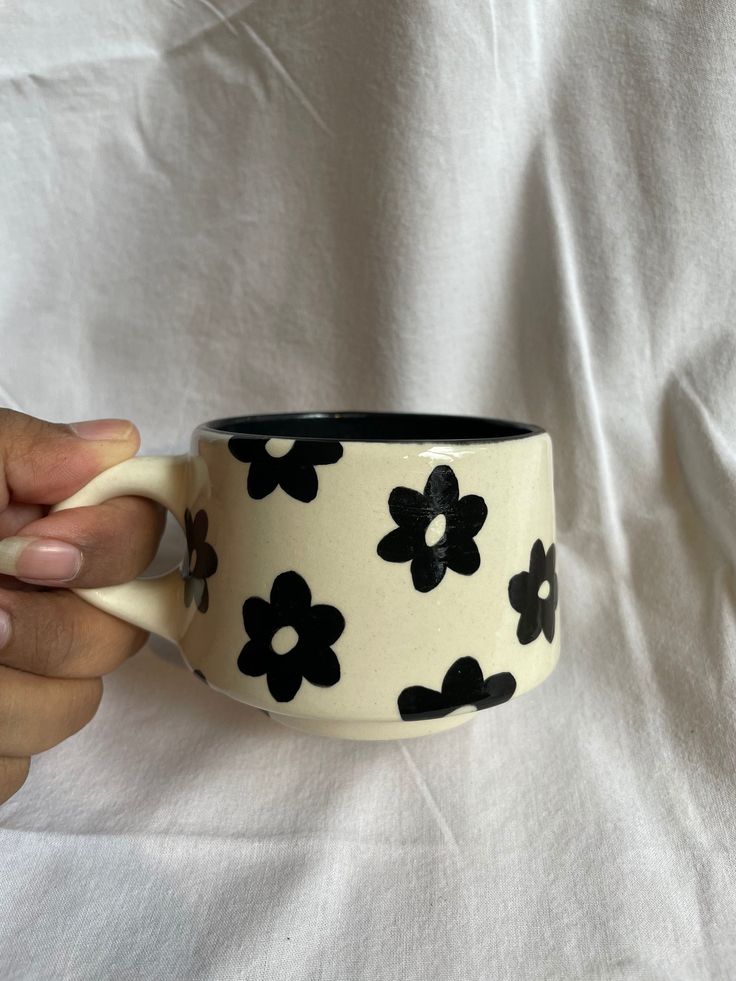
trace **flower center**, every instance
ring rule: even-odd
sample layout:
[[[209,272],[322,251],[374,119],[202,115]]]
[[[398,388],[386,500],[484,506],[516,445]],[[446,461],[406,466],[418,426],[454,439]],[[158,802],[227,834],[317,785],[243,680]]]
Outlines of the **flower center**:
[[[197,552],[196,548],[193,548],[190,555],[189,562],[189,574],[193,575],[197,560]]]
[[[288,653],[295,647],[299,639],[297,632],[292,626],[283,626],[276,631],[273,636],[271,642],[271,646],[274,653],[281,655]]]
[[[428,547],[432,547],[438,543],[445,535],[446,527],[446,515],[441,513],[435,516],[429,524],[425,532],[425,542]]]
[[[538,597],[543,600],[547,599],[550,594],[550,584],[548,580],[544,580],[541,584],[538,590]]]
[[[266,442],[265,447],[266,451],[271,457],[280,458],[286,455],[292,448],[294,444],[294,440],[277,438],[271,438]]]

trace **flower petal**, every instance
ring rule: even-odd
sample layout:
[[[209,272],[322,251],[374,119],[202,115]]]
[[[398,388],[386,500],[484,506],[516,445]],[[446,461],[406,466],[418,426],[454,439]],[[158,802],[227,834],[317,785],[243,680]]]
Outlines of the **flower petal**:
[[[445,696],[440,692],[421,686],[413,686],[403,690],[398,697],[398,706],[401,717],[404,721],[436,719],[447,715],[453,710],[453,706],[448,705]]]
[[[446,465],[438,465],[431,473],[426,483],[424,493],[435,513],[444,512],[449,509],[458,501],[459,493],[457,478],[452,468]]]
[[[189,509],[185,509],[184,520],[185,518],[185,532],[188,549],[191,552],[193,545],[193,520],[192,515]]]
[[[261,642],[265,645],[269,645],[274,632],[280,625],[270,604],[261,597],[254,596],[247,599],[243,605],[242,612],[244,627],[247,634],[252,640]]]
[[[461,498],[454,507],[447,514],[448,533],[461,529],[466,536],[473,537],[480,531],[487,517],[488,509],[484,499],[478,495],[469,494]]]
[[[292,700],[300,689],[302,682],[302,675],[294,659],[283,656],[272,659],[267,676],[268,689],[273,698],[279,702],[287,702]]]
[[[311,464],[302,465],[298,464],[289,465],[286,461],[286,457],[279,461],[279,482],[284,492],[295,499],[306,503],[314,500],[318,491],[318,479],[316,471]]]
[[[195,598],[195,581],[191,576],[187,576],[184,580],[184,602],[187,607],[191,606],[192,602]]]
[[[377,547],[377,554],[386,561],[393,562],[407,562],[414,556],[416,546],[414,541],[404,529],[400,527],[394,529],[382,538]]]
[[[546,599],[541,601],[541,613],[542,627],[545,637],[550,644],[553,641],[555,632],[555,607],[550,596]]]
[[[293,616],[303,616],[308,610],[311,604],[311,592],[305,580],[296,571],[288,571],[278,575],[274,580],[270,595],[271,604],[279,618],[288,623]]]
[[[212,545],[207,542],[202,542],[198,547],[196,551],[197,558],[192,572],[194,576],[201,578],[207,578],[211,576],[216,572],[218,565],[218,561],[216,553]]]
[[[520,643],[525,645],[534,642],[542,631],[542,601],[536,596],[534,601],[530,601],[521,614],[517,628],[517,637]]]
[[[555,574],[556,560],[556,548],[553,542],[547,552],[545,566],[546,577],[551,581],[552,576]]]
[[[274,491],[278,484],[279,476],[277,466],[269,460],[251,462],[248,473],[247,484],[248,492],[251,498],[259,500],[265,498]]]
[[[536,593],[531,587],[531,581],[529,573],[526,570],[513,576],[509,582],[508,589],[508,593],[511,606],[519,613],[522,613],[528,604],[530,597],[534,597]]]
[[[419,491],[409,488],[400,486],[393,488],[389,496],[388,505],[391,516],[398,526],[416,533],[424,531],[435,516],[426,498]]]
[[[308,627],[310,637],[314,638],[314,641],[326,646],[333,644],[343,633],[345,626],[345,620],[339,610],[332,606],[324,604],[318,604],[311,608],[308,618],[305,618],[305,623]]]
[[[423,552],[413,558],[411,565],[411,572],[414,588],[421,592],[429,592],[437,586],[444,577],[447,567],[445,562],[439,558],[435,550],[427,548]]]
[[[476,572],[480,566],[481,560],[479,550],[473,538],[450,540],[445,550],[447,566],[455,572],[464,575],[470,575]]]
[[[338,441],[304,440],[296,440],[286,457],[290,460],[302,464],[320,465],[333,464],[340,460],[343,454],[343,447]]]
[[[206,613],[209,606],[209,592],[207,582],[205,579],[196,579],[195,581],[200,584],[200,595],[197,604],[198,608],[201,613]]]
[[[531,549],[529,570],[531,578],[536,584],[534,589],[535,593],[545,578],[546,574],[546,556],[544,546],[541,539],[537,539]]]
[[[192,532],[195,544],[195,548],[202,544],[207,537],[208,523],[208,517],[205,509],[200,509],[194,518],[192,528]]]
[[[442,693],[445,697],[448,705],[454,708],[471,703],[484,696],[484,679],[479,663],[475,658],[467,656],[459,659],[452,664],[445,675],[442,685]]]
[[[516,690],[517,684],[515,677],[509,672],[502,672],[489,676],[484,683],[484,696],[475,703],[478,710],[489,708],[503,703],[511,698]]]
[[[193,576],[188,576],[186,580],[185,589],[185,602],[188,607],[193,600],[198,609],[202,612],[206,611],[207,605],[202,611],[202,597],[204,596],[206,584],[204,579]],[[205,603],[208,604],[208,597]]]
[[[338,683],[341,676],[339,660],[333,650],[328,647],[320,650],[311,652],[308,656],[302,658],[301,662],[303,677],[312,684],[322,687],[330,687]]]
[[[253,677],[259,677],[266,673],[269,667],[270,662],[274,656],[269,648],[259,642],[252,640],[245,644],[238,658],[237,664],[238,668],[243,674]]]
[[[240,462],[249,463],[256,461],[264,460],[267,456],[265,448],[267,439],[253,438],[242,436],[232,436],[228,442],[228,448],[231,454]]]

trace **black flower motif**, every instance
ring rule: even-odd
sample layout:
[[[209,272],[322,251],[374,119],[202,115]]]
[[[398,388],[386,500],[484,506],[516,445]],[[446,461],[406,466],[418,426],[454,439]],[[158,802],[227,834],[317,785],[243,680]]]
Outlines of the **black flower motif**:
[[[454,662],[445,675],[440,692],[421,686],[415,686],[404,689],[398,697],[398,707],[402,719],[406,721],[435,719],[446,716],[458,708],[471,705],[480,710],[500,704],[510,699],[516,690],[516,680],[509,671],[493,674],[484,680],[479,663],[473,657],[465,656]]]
[[[188,508],[185,512],[185,528],[188,556],[188,562],[182,573],[185,581],[184,594],[185,603],[188,608],[194,600],[200,612],[206,613],[209,605],[209,594],[207,580],[217,571],[218,561],[216,553],[212,545],[206,541],[208,526],[208,516],[204,510],[199,510],[194,518]]]
[[[229,451],[237,460],[250,464],[247,481],[247,490],[251,498],[262,499],[271,494],[278,485],[291,497],[303,502],[310,502],[316,497],[318,489],[316,466],[336,463],[343,456],[343,447],[338,441],[296,440],[284,455],[278,456],[268,453],[269,440],[232,436],[228,443]]]
[[[534,641],[543,630],[548,643],[553,641],[555,630],[555,612],[558,600],[558,584],[555,569],[556,556],[554,542],[546,553],[542,541],[537,539],[531,549],[529,571],[523,571],[512,577],[509,583],[508,592],[511,605],[520,615],[517,630],[517,637],[521,644],[528,644]]]
[[[305,580],[296,572],[288,571],[277,576],[272,585],[269,602],[258,596],[251,597],[243,603],[243,622],[249,638],[238,657],[238,669],[246,675],[256,677],[266,674],[268,687],[273,698],[279,702],[290,702],[300,689],[303,679],[317,686],[330,687],[338,683],[341,675],[339,661],[331,646],[342,634],[345,624],[342,614],[334,607],[327,605],[311,605],[311,592]]]
[[[482,527],[487,515],[487,507],[483,498],[477,495],[467,495],[460,498],[456,475],[449,466],[441,465],[434,468],[427,481],[423,493],[414,489],[400,486],[391,491],[388,502],[390,513],[398,527],[390,532],[378,543],[377,552],[380,557],[389,562],[411,562],[411,574],[414,587],[421,592],[427,592],[435,588],[442,580],[448,567],[455,572],[465,575],[472,575],[480,566],[480,555],[474,539]]]

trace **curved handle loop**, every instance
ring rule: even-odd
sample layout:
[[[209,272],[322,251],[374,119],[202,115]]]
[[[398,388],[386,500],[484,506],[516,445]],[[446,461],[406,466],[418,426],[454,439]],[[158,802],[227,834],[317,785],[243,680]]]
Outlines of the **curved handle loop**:
[[[135,457],[114,466],[100,474],[74,495],[53,507],[52,511],[96,505],[118,496],[133,495],[151,498],[169,509],[183,529],[185,507],[197,492],[192,486],[195,469],[193,458],[187,455]],[[73,589],[75,593],[92,605],[128,622],[178,643],[186,620],[186,608],[183,602],[183,581],[178,569],[158,577],[99,588]]]

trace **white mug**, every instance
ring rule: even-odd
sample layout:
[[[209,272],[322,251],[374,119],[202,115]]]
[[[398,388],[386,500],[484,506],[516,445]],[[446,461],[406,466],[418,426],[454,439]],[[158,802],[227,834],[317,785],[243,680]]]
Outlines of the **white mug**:
[[[306,732],[353,739],[405,738],[455,728],[482,710],[516,697],[543,681],[555,666],[559,652],[552,455],[551,437],[537,426],[483,418],[409,414],[326,412],[239,417],[208,422],[195,429],[189,455],[133,458],[107,470],[55,509],[94,505],[119,495],[145,495],[168,507],[186,532],[187,553],[180,568],[160,577],[104,588],[74,590],[91,604],[177,643],[188,666],[215,690],[266,711],[273,720]]]

